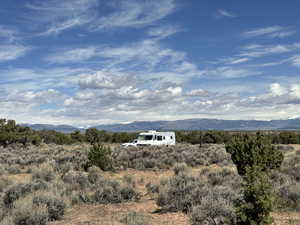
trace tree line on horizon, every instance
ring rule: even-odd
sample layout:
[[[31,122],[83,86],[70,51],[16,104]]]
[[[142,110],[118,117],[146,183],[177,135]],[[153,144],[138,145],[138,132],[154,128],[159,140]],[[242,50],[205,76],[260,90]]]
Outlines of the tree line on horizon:
[[[38,145],[42,143],[48,144],[52,143],[60,145],[82,143],[119,143],[130,142],[138,136],[138,132],[110,132],[102,130],[98,130],[95,128],[88,128],[85,132],[81,132],[78,130],[68,134],[52,130],[43,130],[37,131],[27,127],[17,125],[15,121],[13,120],[0,119],[0,146],[6,146],[17,143],[25,146],[29,144]],[[202,131],[175,131],[176,135],[176,141],[180,143],[200,144],[219,144],[228,143],[232,138],[242,134],[255,135],[258,131]],[[274,144],[300,144],[300,131],[259,131],[269,137],[273,145]]]

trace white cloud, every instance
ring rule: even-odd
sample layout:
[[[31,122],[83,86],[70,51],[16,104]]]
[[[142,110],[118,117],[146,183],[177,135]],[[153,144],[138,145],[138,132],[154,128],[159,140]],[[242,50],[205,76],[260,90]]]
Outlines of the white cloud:
[[[254,58],[261,57],[267,55],[278,54],[290,52],[294,50],[296,48],[291,46],[285,45],[264,45],[252,44],[243,47],[241,52],[239,55],[239,56],[244,57],[250,57]]]
[[[115,7],[114,8],[114,12],[107,16],[100,17],[97,21],[93,24],[92,29],[96,30],[116,28],[127,27],[143,27],[154,23],[164,18],[170,14],[175,10],[175,0],[148,1],[144,0],[129,0],[127,1],[119,1],[111,6]]]
[[[27,54],[31,49],[32,48],[21,45],[17,45],[10,44],[6,45],[0,45],[0,62],[6,61],[10,61],[15,60],[18,58],[23,56]]]
[[[290,95],[294,97],[299,99],[299,105],[300,103],[300,85],[298,84],[293,84],[290,89]]]
[[[62,49],[56,50],[56,52],[49,55],[45,60],[51,63],[55,63],[62,64],[76,62],[82,62],[92,58],[96,55],[97,50],[96,48],[91,46],[92,47],[82,48],[77,48],[68,50]]]
[[[130,45],[126,45],[122,47],[117,47],[105,48],[101,51],[100,55],[104,58],[113,59],[117,63],[122,63],[130,61],[134,62],[135,59],[137,62],[141,62],[146,63],[150,66],[155,66],[159,63],[164,59],[167,60],[165,63],[172,62],[177,62],[182,61],[185,57],[185,53],[181,52],[175,51],[171,49],[161,47],[158,42],[154,40],[148,39],[149,40],[144,40],[140,42],[134,43]]]
[[[280,26],[272,26],[268,27],[258,28],[251,30],[247,31],[241,34],[245,37],[247,38],[263,36],[275,38],[282,38],[290,36],[296,33],[296,32]]]
[[[197,66],[188,60],[185,53],[162,46],[157,39],[145,39],[145,40],[118,47],[98,47],[95,56],[99,58],[98,62],[102,64],[104,69],[110,70],[114,69],[116,71],[134,71],[142,76],[149,78],[147,79],[155,78],[159,78],[181,82],[184,80],[188,80],[200,73]]]
[[[289,59],[289,60],[293,66],[295,66],[300,67],[300,55],[296,55],[292,57]]]
[[[240,48],[240,52],[231,57],[223,58],[217,60],[216,64],[222,64],[235,66],[243,63],[248,62],[256,58],[259,58],[267,56],[275,55],[284,54],[297,51],[300,47],[299,43],[295,43],[293,44],[285,44],[269,45],[253,44],[249,44]],[[257,64],[247,64],[247,67],[264,67],[277,65],[282,64],[288,62],[292,62],[294,58],[297,62],[297,57],[293,57],[289,59],[287,59],[279,60],[275,62],[269,62]]]
[[[39,21],[40,27],[46,27],[48,28],[39,34],[42,35],[56,35],[66,30],[83,26],[90,31],[96,31],[105,29],[109,29],[131,27],[143,27],[153,24],[171,14],[175,9],[175,4],[174,0],[151,1],[145,0],[110,1],[98,0],[66,0],[62,1],[58,0],[50,0],[48,1],[36,1],[32,4],[27,4],[26,7],[34,12],[33,21],[35,22]]]
[[[228,17],[233,18],[237,16],[225,9],[218,9],[217,13],[217,17]]]
[[[61,67],[57,68],[53,68],[39,69],[15,68],[5,69],[0,70],[1,76],[1,89],[4,89],[8,91],[15,89],[22,91],[46,89],[50,89],[54,87],[66,87],[70,89],[78,84],[78,76],[91,72],[91,69],[85,68],[77,68]]]
[[[233,58],[229,59],[227,63],[233,65],[242,63],[246,62],[250,60],[249,58]]]
[[[297,33],[295,32],[297,31],[283,31],[279,32],[276,32],[269,35],[271,37],[278,38],[282,38],[291,36]]]
[[[155,27],[149,30],[148,33],[149,36],[154,37],[161,39],[165,38],[179,32],[181,30],[178,27],[170,25],[163,25],[165,26],[161,26]]]
[[[10,43],[11,43],[17,40],[17,31],[14,29],[13,28],[1,25],[0,26],[0,40],[2,39]]]
[[[219,77],[228,78],[239,78],[244,77],[257,75],[261,74],[261,72],[249,70],[249,69],[234,67],[225,66],[221,66],[214,69],[200,71],[203,73],[200,75],[205,76],[211,78],[221,78]]]
[[[29,9],[33,10],[36,14],[33,18],[34,22],[40,21],[43,27],[47,25],[47,30],[42,32],[41,34],[44,35],[58,34],[63,31],[69,29],[87,24],[95,18],[96,14],[96,7],[99,1],[95,0],[66,0],[62,1],[58,0],[51,0],[47,1],[35,1],[35,3],[26,5]]]
[[[279,84],[278,83],[274,83],[270,85],[270,92],[272,96],[281,96],[287,93],[287,90]]]
[[[34,91],[16,92],[12,91],[12,95],[11,93],[7,98],[6,101],[11,102],[15,102],[34,105],[46,104],[50,103],[59,102],[60,98],[64,99],[65,96],[60,92],[56,90],[52,89],[47,89],[49,90],[38,91]]]
[[[172,96],[178,96],[182,94],[182,88],[180,87],[168,87],[170,88],[166,88],[168,89],[166,90],[170,92]]]
[[[186,93],[187,96],[198,97],[207,97],[209,96],[209,92],[205,90],[201,89],[194,89]]]
[[[277,83],[272,83],[269,88],[269,92],[266,94],[256,96],[252,96],[248,98],[241,101],[243,106],[254,107],[279,107],[283,109],[281,110],[288,110],[283,107],[286,107],[290,105],[299,105],[300,103],[300,85],[298,84],[294,84],[287,88]],[[290,112],[293,113],[295,112]]]
[[[79,84],[80,88],[85,89],[118,89],[122,87],[123,86],[127,86],[133,85],[137,83],[137,79],[136,75],[117,72],[105,71],[98,71],[94,74],[86,75],[81,75],[79,80]]]
[[[43,123],[62,122],[61,118],[56,118],[52,113],[58,109],[52,109],[52,111],[48,109],[43,109],[43,105],[48,104],[55,105],[59,106],[64,99],[65,99],[65,95],[57,90],[51,89],[42,90],[38,91],[21,91],[16,89],[12,89],[5,92],[4,98],[0,98],[0,106],[1,110],[0,115],[1,118],[10,118],[16,120],[21,123],[23,122],[36,123]]]
[[[268,89],[264,95],[252,94],[248,97],[243,97],[242,95],[225,93],[232,88],[229,88],[212,93],[204,89],[195,89],[189,90],[184,88],[184,86],[170,83],[163,83],[159,86],[154,85],[146,81],[142,82],[129,81],[121,82],[122,79],[130,78],[132,74],[124,73],[115,73],[112,71],[99,71],[95,73],[83,74],[76,77],[79,88],[85,77],[88,81],[84,87],[75,89],[75,93],[67,95],[53,89],[47,89],[43,91],[36,90],[22,91],[17,90],[14,92],[8,91],[0,94],[6,98],[0,98],[0,107],[6,107],[1,112],[1,116],[17,119],[21,122],[40,122],[72,124],[80,126],[89,124],[92,125],[103,123],[107,123],[126,122],[136,120],[182,119],[203,117],[208,118],[241,119],[261,119],[284,118],[296,116],[300,111],[298,106],[300,103],[300,85],[294,84],[288,87],[277,83],[270,84]],[[43,104],[53,104],[59,106],[49,109],[39,110]],[[27,115],[35,115],[31,118]],[[97,85],[92,86],[93,82]],[[18,107],[15,110],[13,106]]]
[[[177,51],[163,46],[159,43],[159,39],[147,39],[129,44],[115,47],[113,46],[91,46],[83,48],[67,49],[59,49],[44,59],[48,62],[62,64],[76,62],[80,63],[93,58],[95,63],[102,65],[104,69],[106,68],[110,69],[113,68],[131,70],[138,67],[146,70],[154,70],[158,67],[163,67],[168,69],[168,71],[186,72],[196,72],[197,68],[196,66],[188,61],[184,52]]]

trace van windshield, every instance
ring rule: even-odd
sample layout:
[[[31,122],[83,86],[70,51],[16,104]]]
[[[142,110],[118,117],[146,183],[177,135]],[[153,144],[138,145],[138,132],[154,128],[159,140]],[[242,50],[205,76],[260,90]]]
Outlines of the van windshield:
[[[138,140],[145,141],[152,140],[153,139],[153,135],[139,135],[138,138]]]

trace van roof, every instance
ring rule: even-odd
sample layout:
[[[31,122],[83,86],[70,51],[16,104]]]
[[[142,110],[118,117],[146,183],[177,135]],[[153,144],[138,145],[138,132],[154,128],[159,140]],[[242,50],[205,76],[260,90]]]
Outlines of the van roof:
[[[175,135],[175,133],[173,132],[168,131],[164,132],[159,132],[154,130],[150,130],[150,131],[140,133],[139,135],[152,135],[150,134],[154,135],[152,134],[161,135],[167,135],[165,136],[171,135]]]

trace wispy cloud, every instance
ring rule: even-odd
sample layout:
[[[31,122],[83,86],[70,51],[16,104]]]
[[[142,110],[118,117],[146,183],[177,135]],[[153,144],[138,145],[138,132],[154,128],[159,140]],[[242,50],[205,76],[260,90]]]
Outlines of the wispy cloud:
[[[226,60],[228,62],[226,63],[231,65],[240,64],[245,62],[247,62],[251,59],[246,57],[242,58],[244,57],[240,58],[236,58],[232,57],[234,58],[230,58]]]
[[[296,33],[295,31],[288,29],[290,28],[285,28],[281,26],[271,26],[269,27],[258,28],[251,30],[247,31],[243,33],[242,34],[243,37],[247,38],[263,36],[267,37],[278,38],[282,38],[290,36]]]
[[[292,62],[292,65],[295,58],[296,57],[290,57],[289,54],[293,53],[297,53],[300,48],[300,44],[299,43],[296,43],[292,44],[277,44],[271,45],[253,44],[249,44],[245,46],[240,47],[240,51],[239,53],[232,56],[219,59],[215,64],[235,65],[247,63],[247,67],[267,67],[274,66],[282,64],[289,62]],[[287,58],[279,60],[278,59],[270,62],[266,62],[257,64],[250,64],[249,62],[255,59],[260,58],[278,55],[280,55],[282,54],[286,55]]]
[[[63,64],[68,63],[79,62],[83,62],[94,57],[97,53],[97,48],[92,46],[90,47],[82,48],[68,49],[70,50],[64,49],[59,49],[54,53],[45,58],[45,60],[51,63]]]
[[[1,39],[3,40],[10,43],[15,42],[17,39],[17,30],[13,28],[6,26],[0,25],[0,41]]]
[[[47,27],[47,29],[41,32],[40,35],[55,35],[69,29],[85,26],[86,29],[90,31],[97,31],[107,29],[133,27],[142,27],[153,24],[171,14],[175,9],[175,1],[173,0],[152,1],[142,0],[112,1],[108,2],[101,0],[67,0],[63,1],[57,0],[51,0],[47,1],[36,1],[31,4],[27,4],[26,7],[34,12],[33,18],[35,23],[39,21],[41,27]],[[99,13],[101,7],[105,7],[105,13]]]
[[[164,25],[162,26],[154,27],[148,31],[148,35],[152,37],[162,39],[175,34],[181,31],[181,30],[178,26],[168,25]]]
[[[96,7],[99,1],[95,0],[66,0],[62,1],[58,0],[51,0],[47,1],[36,1],[32,4],[28,4],[25,6],[35,12],[34,18],[34,22],[39,21],[44,28],[45,24],[48,28],[40,34],[44,35],[57,34],[63,31],[69,29],[76,27],[81,26],[90,22],[95,18],[96,14]]]
[[[224,17],[235,18],[236,16],[236,15],[232,13],[225,9],[218,9],[216,15],[217,18]]]
[[[289,60],[293,66],[295,66],[300,67],[300,55],[294,55],[296,56],[292,56]]]
[[[0,45],[0,62],[16,60],[16,59],[25,55],[29,52],[30,52],[31,49],[32,48],[21,45],[16,45],[11,44],[7,45]]]
[[[262,73],[258,71],[255,71],[240,67],[225,66],[221,66],[213,69],[205,70],[203,70],[201,75],[204,76],[208,77],[212,79],[225,78],[231,79],[232,78],[238,78],[252,76],[259,75]]]
[[[54,67],[52,68],[40,69],[18,68],[1,69],[0,71],[1,75],[2,73],[0,82],[1,88],[9,90],[16,89],[23,92],[27,90],[31,90],[50,89],[54,87],[65,87],[72,88],[73,84],[77,84],[77,80],[76,77],[82,74],[90,73],[92,70],[88,68],[81,68],[59,67]]]
[[[135,75],[128,73],[117,72],[109,71],[100,71],[102,70],[98,71],[93,74],[86,75],[82,75],[79,79],[79,87],[82,89],[118,89],[124,86],[136,85],[138,79]]]
[[[106,16],[98,18],[96,22],[92,26],[92,30],[98,30],[115,28],[128,27],[143,27],[154,23],[164,18],[170,14],[175,10],[176,6],[174,0],[151,1],[139,0],[130,0],[126,1],[118,1],[118,4],[113,4],[113,12]]]
[[[250,57],[254,58],[261,57],[267,55],[278,54],[290,52],[295,49],[293,46],[285,45],[265,45],[252,44],[245,46],[242,48],[242,52],[239,55],[243,57]]]
[[[188,60],[184,52],[171,49],[160,44],[160,39],[152,38],[154,39],[147,39],[119,46],[93,46],[82,48],[69,49],[69,50],[64,49],[58,50],[54,53],[48,56],[45,60],[52,63],[63,64],[76,62],[81,63],[89,59],[94,59],[98,66],[101,65],[103,69],[118,71],[139,71],[139,73],[144,75],[149,78],[154,78],[182,82],[183,80],[187,80],[199,73],[197,66]]]
[[[12,94],[8,96],[7,95],[6,101],[13,102],[32,104],[36,105],[43,104],[54,103],[55,101],[60,102],[57,100],[62,100],[59,98],[62,98],[63,100],[64,95],[60,92],[54,89],[49,89],[45,90],[39,91],[34,91],[16,92],[12,91]]]
[[[300,104],[300,85],[298,84],[294,84],[289,87],[285,87],[278,83],[273,83],[269,85],[269,89],[268,93],[262,95],[254,96],[251,97],[243,100],[243,105],[246,104],[251,107],[281,107],[283,111],[285,106],[286,107],[290,105],[292,105],[296,106]]]

